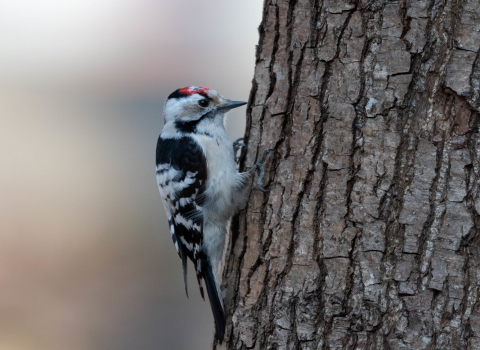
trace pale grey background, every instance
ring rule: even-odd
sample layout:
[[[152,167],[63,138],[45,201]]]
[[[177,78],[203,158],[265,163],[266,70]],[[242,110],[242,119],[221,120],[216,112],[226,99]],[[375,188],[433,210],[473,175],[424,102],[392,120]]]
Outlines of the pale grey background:
[[[212,87],[228,98],[247,100],[254,66],[254,48],[257,43],[262,4],[261,0],[99,0],[8,0],[2,2],[0,16],[0,350],[131,349],[199,350],[209,348],[213,335],[213,321],[208,303],[201,301],[194,277],[190,273],[190,300],[185,297],[180,262],[169,235],[154,176],[154,157],[156,140],[162,124],[161,112],[165,97],[176,88],[191,84]],[[234,137],[243,135],[245,107],[230,115],[229,133]]]

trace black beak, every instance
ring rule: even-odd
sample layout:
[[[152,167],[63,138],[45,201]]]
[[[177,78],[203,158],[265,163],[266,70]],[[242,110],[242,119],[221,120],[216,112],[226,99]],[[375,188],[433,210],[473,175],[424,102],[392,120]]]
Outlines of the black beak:
[[[238,101],[227,100],[227,104],[223,106],[218,108],[218,110],[227,111],[232,109],[235,108],[239,107],[246,104],[248,102]]]

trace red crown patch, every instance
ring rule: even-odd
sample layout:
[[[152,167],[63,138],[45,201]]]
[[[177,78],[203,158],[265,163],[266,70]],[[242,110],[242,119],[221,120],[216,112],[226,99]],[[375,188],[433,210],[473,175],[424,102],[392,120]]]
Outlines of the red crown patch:
[[[207,96],[210,89],[205,87],[201,87],[191,86],[189,87],[184,87],[179,89],[179,93],[183,95],[187,95],[189,96],[196,93],[205,96]]]

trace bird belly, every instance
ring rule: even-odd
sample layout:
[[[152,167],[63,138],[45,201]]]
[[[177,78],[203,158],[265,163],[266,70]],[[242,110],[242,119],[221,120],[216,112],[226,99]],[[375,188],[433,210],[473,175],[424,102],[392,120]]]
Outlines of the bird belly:
[[[233,147],[231,142],[228,137],[216,138],[200,135],[196,135],[195,139],[201,144],[206,156],[208,172],[207,177],[205,194],[206,200],[203,209],[203,236],[204,234],[203,247],[208,253],[212,260],[212,264],[216,264],[220,260],[227,232],[227,227],[231,218],[235,212],[235,203],[233,199],[233,186],[237,172],[233,152]]]

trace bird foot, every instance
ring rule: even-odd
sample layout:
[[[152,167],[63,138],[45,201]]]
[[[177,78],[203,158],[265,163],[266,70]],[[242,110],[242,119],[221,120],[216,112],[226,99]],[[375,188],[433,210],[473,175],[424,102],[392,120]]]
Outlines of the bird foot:
[[[258,172],[258,174],[257,185],[260,190],[265,193],[270,192],[264,188],[263,185],[263,179],[265,174],[264,163],[268,154],[271,152],[276,152],[276,148],[266,148],[263,153],[262,158],[255,165],[255,167]]]
[[[235,163],[238,163],[239,157],[237,154],[239,149],[246,146],[244,142],[242,141],[245,139],[241,138],[239,138],[233,142],[234,159]]]

